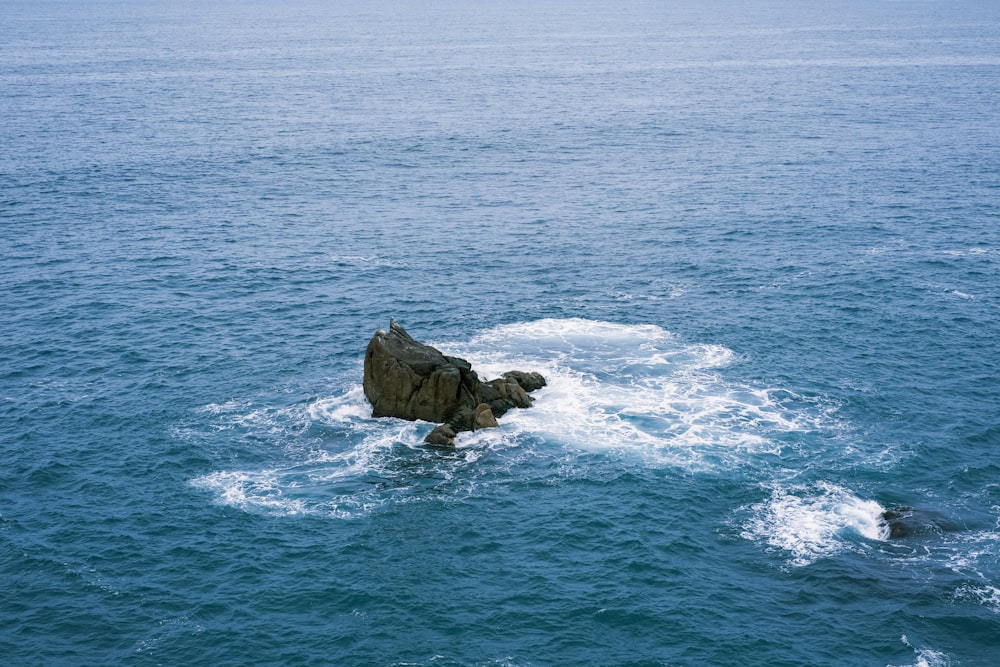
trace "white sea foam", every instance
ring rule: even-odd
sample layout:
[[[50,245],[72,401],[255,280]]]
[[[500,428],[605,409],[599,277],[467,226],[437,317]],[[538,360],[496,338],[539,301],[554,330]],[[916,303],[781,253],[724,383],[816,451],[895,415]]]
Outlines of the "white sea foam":
[[[201,411],[207,413],[215,415],[220,414],[229,413],[247,406],[249,404],[239,402],[235,400],[231,400],[224,403],[218,404],[209,404],[201,408]]]
[[[461,344],[436,343],[444,352],[467,358],[486,379],[512,369],[541,371],[549,385],[535,393],[536,403],[530,410],[511,410],[501,421],[501,428],[460,434],[456,452],[428,451],[421,440],[433,425],[392,419],[375,419],[356,377],[341,391],[306,404],[272,409],[234,400],[204,408],[214,422],[208,429],[243,432],[253,445],[273,443],[279,459],[259,469],[222,470],[197,478],[192,485],[212,491],[221,503],[251,511],[283,515],[319,513],[347,517],[376,506],[414,486],[413,469],[398,464],[407,457],[427,479],[447,480],[457,465],[474,462],[488,452],[504,452],[500,459],[514,460],[519,449],[555,452],[562,450],[624,454],[651,465],[677,465],[689,470],[745,463],[748,455],[779,451],[774,435],[816,429],[822,417],[800,407],[804,400],[784,390],[756,387],[723,379],[721,371],[738,360],[734,352],[721,345],[688,343],[656,325],[624,325],[580,319],[549,320],[500,326]]]
[[[261,470],[257,471],[222,471],[199,477],[192,481],[193,486],[215,491],[221,503],[242,509],[257,508],[271,511],[276,514],[291,515],[304,513],[306,509],[304,502],[300,499],[289,497],[283,489],[278,471],[272,470]]]
[[[341,395],[320,399],[310,405],[308,409],[308,413],[311,419],[328,423],[349,423],[372,418],[372,409],[364,395],[362,386],[358,384]]]
[[[549,385],[535,394],[536,402],[530,411],[514,411],[504,418],[505,426],[515,432],[533,435],[546,440],[588,450],[620,450],[638,454],[652,461],[690,466],[732,457],[734,451],[774,451],[771,435],[817,428],[817,415],[785,408],[777,397],[789,392],[728,382],[718,372],[738,359],[733,351],[721,345],[687,343],[657,325],[624,325],[580,319],[548,320],[499,327],[474,338],[469,344],[457,347],[453,353],[468,357],[483,376],[492,377],[512,368],[542,371]]]
[[[959,600],[970,600],[987,608],[996,613],[1000,613],[1000,587],[988,584],[980,584],[976,585],[970,584],[959,588],[955,594],[955,598]]]
[[[1000,561],[1000,533],[992,530],[980,531],[956,532],[949,535],[940,546],[948,556],[946,563],[949,568],[957,574],[974,576],[984,578],[983,569],[991,570],[993,564]]]
[[[797,567],[808,565],[821,558],[832,556],[851,547],[850,536],[874,540],[888,540],[888,530],[879,517],[886,510],[876,501],[863,499],[844,488],[833,484],[821,482],[813,485],[773,489],[770,498],[749,508],[752,516],[745,523],[741,534],[744,538],[765,544],[788,554],[788,564]]]
[[[995,613],[1000,613],[1000,585],[989,573],[995,572],[997,563],[1000,562],[1000,533],[996,530],[983,530],[950,533],[943,542],[930,551],[930,557],[936,562],[942,561],[955,574],[978,581],[959,587],[955,592],[955,599],[972,601],[985,607]]]
[[[302,409],[303,413],[331,423],[355,422],[362,430],[360,440],[345,432],[349,445],[333,451],[318,447],[286,445],[279,465],[262,469],[217,471],[191,480],[192,486],[212,491],[220,503],[245,510],[283,516],[315,514],[344,518],[359,516],[386,501],[388,496],[378,490],[379,483],[391,477],[394,447],[415,448],[421,443],[422,425],[398,420],[380,420],[372,426],[369,409],[366,416],[358,414],[356,392],[353,388],[343,396],[321,399]],[[391,484],[397,493],[406,483]]]
[[[504,434],[496,430],[466,434],[455,452],[441,452],[424,448],[422,438],[433,425],[394,419],[373,419],[359,384],[336,396],[324,397],[308,404],[279,410],[249,409],[243,414],[222,414],[218,416],[220,427],[246,429],[252,441],[271,440],[280,452],[276,465],[260,468],[216,471],[191,480],[191,486],[212,492],[219,503],[247,511],[279,516],[320,515],[346,519],[361,516],[392,500],[405,501],[406,494],[415,489],[449,482],[456,464],[472,464],[486,451],[498,445]],[[309,439],[300,435],[311,425],[331,428],[332,443],[320,438]]]
[[[913,645],[905,634],[899,638],[903,643],[914,650],[915,656],[915,662],[910,665],[900,666],[887,665],[887,667],[948,667],[952,664],[952,660],[946,653],[926,648],[918,648]]]

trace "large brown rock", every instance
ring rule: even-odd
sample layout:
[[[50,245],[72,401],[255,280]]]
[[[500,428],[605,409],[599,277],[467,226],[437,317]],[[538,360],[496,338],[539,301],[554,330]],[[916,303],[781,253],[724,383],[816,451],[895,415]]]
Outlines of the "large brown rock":
[[[366,352],[363,381],[364,393],[373,406],[373,417],[391,416],[409,420],[423,420],[433,422],[446,422],[463,406],[474,408],[479,402],[479,380],[468,362],[459,358],[446,356],[433,347],[415,341],[401,326],[391,320],[389,332],[377,331],[369,343]]]
[[[437,427],[426,439],[428,443],[447,446],[454,445],[454,433],[498,426],[496,419],[512,408],[527,408],[534,401],[527,393],[546,385],[541,374],[512,371],[495,380],[482,383],[467,360],[442,354],[437,349],[414,340],[401,326],[390,320],[389,331],[377,330],[366,349],[363,382],[364,393],[373,407],[373,416],[446,423],[446,427]]]

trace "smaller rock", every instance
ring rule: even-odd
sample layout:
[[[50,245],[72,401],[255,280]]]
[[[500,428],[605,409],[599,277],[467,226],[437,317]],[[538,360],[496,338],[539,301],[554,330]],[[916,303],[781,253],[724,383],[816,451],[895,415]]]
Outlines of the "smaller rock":
[[[510,408],[526,408],[531,406],[533,400],[515,378],[508,377],[506,373],[503,378],[499,378],[480,384],[481,400],[491,406],[494,415],[498,417],[503,416]]]
[[[484,428],[491,428],[500,427],[489,404],[482,403],[477,406],[475,416],[474,425],[476,430]]]
[[[515,370],[502,374],[505,379],[513,380],[523,388],[525,392],[532,392],[547,385],[545,378],[540,373],[534,372],[527,372]]]
[[[424,440],[429,445],[444,447],[454,447],[456,433],[449,424],[443,424],[438,426],[427,435]]]
[[[939,513],[932,510],[921,509],[907,506],[896,506],[888,509],[881,514],[880,518],[887,528],[891,539],[896,539],[912,537],[930,534],[958,531],[960,527]]]

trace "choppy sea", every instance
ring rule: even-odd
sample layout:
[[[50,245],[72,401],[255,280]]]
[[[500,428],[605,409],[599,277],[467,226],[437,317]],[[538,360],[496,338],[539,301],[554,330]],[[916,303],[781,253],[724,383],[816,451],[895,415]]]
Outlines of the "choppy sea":
[[[1000,4],[974,1],[699,2],[225,1],[220,2],[7,0],[0,5],[0,654],[5,665],[483,665],[995,666],[1000,659]],[[374,418],[360,388],[365,344],[392,316],[417,338],[470,361],[485,378],[516,367],[548,377],[532,408],[507,414],[498,429],[462,434],[453,452],[422,446],[431,424]],[[883,512],[907,514],[908,534],[892,536]]]

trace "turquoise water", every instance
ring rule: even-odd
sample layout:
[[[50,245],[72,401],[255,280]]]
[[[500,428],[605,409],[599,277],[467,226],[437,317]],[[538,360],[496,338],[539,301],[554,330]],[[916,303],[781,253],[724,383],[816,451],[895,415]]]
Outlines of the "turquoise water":
[[[996,665],[1000,648],[1000,7],[988,2],[700,3],[438,3],[7,2],[0,7],[0,585],[0,654],[5,664],[580,665]],[[432,425],[372,418],[360,388],[365,343],[389,318],[489,377],[512,368],[541,371],[549,380],[532,409],[506,414],[498,430],[462,434],[455,452],[421,446]],[[914,507],[913,534],[891,539],[882,511]]]

